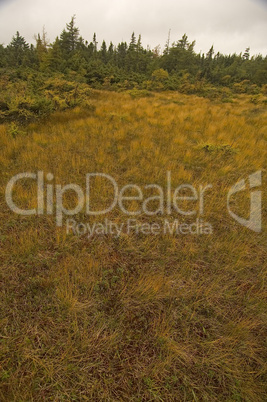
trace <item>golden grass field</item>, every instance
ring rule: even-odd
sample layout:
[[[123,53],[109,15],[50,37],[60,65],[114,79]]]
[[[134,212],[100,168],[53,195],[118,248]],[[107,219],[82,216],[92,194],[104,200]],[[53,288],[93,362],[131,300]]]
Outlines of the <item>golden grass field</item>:
[[[256,233],[242,226],[228,215],[226,204],[227,193],[232,184],[261,169],[264,187],[266,183],[266,166],[267,114],[266,105],[252,103],[249,96],[241,95],[230,104],[176,93],[160,93],[134,100],[128,93],[93,91],[91,102],[96,111],[72,110],[55,114],[45,121],[18,128],[13,125],[0,125],[1,206],[0,259],[1,309],[0,332],[0,401],[266,401],[266,195],[263,195],[263,228],[261,233]],[[78,236],[66,233],[66,227],[56,227],[54,215],[18,216],[8,208],[4,197],[6,185],[13,175],[23,172],[38,172],[53,173],[56,184],[76,183],[84,188],[86,173],[101,172],[111,175],[121,186],[132,183],[142,186],[153,182],[165,187],[166,171],[171,171],[173,187],[187,182],[195,186],[212,184],[213,188],[205,196],[205,220],[213,225],[213,235],[149,235],[133,233],[116,238],[108,235]],[[36,183],[28,180],[17,185],[14,197],[19,205],[30,207],[36,206]],[[232,208],[247,218],[249,207],[249,192],[245,191],[236,198]],[[94,201],[103,206],[111,188],[100,181],[95,186]],[[122,222],[126,217],[115,207],[106,217],[115,222]],[[165,216],[141,216],[137,219],[142,222],[163,221]],[[65,198],[65,205],[75,205],[74,193],[69,192]],[[74,220],[85,221],[91,219],[82,211]],[[130,202],[129,209],[136,210],[135,202]],[[93,217],[97,222],[105,217]]]

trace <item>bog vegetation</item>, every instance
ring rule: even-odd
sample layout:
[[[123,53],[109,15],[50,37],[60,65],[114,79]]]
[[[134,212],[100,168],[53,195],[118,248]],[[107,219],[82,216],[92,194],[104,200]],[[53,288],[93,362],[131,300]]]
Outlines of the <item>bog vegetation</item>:
[[[252,232],[232,220],[226,209],[226,195],[230,185],[254,171],[263,169],[266,159],[266,125],[266,106],[252,104],[249,96],[242,95],[231,104],[172,92],[137,99],[128,94],[92,90],[90,98],[91,108],[87,111],[78,106],[71,111],[57,112],[44,122],[33,122],[26,126],[1,125],[1,192],[4,193],[7,181],[19,171],[42,171],[53,173],[57,183],[76,183],[83,187],[85,174],[89,172],[107,172],[122,185],[129,183],[157,183],[164,188],[167,170],[172,171],[173,186],[188,182],[196,186],[211,183],[215,189],[205,199],[205,217],[214,227],[213,235],[166,235],[150,236],[134,233],[116,238],[104,235],[84,236],[66,235],[66,228],[55,228],[55,216],[24,217],[13,214],[2,199],[1,206],[0,257],[2,261],[1,276],[1,368],[0,397],[1,401],[58,400],[113,401],[263,401],[266,369],[265,340],[266,307],[264,289],[265,274],[264,263],[266,257],[264,235]],[[17,188],[15,196],[18,204],[29,208],[36,205],[36,189],[32,180]],[[249,208],[249,193],[238,199],[238,213],[246,215]],[[115,208],[108,216],[110,220],[121,222],[126,218]],[[99,203],[109,190],[103,187],[96,197]],[[86,222],[88,218],[82,213],[74,218],[79,222]],[[154,217],[140,216],[140,222],[153,222]],[[70,192],[64,202],[72,206],[73,199]],[[164,216],[157,216],[158,223]]]
[[[258,55],[250,57],[250,48],[245,49],[243,54],[234,54],[224,55],[215,51],[212,45],[207,54],[198,54],[194,51],[195,41],[190,42],[186,34],[180,39],[172,43],[168,39],[162,54],[159,47],[143,49],[141,35],[137,39],[133,32],[129,43],[123,42],[116,45],[103,41],[100,47],[95,33],[90,43],[81,37],[74,16],[51,45],[48,41],[46,32],[36,35],[36,45],[29,45],[18,31],[7,46],[0,45],[0,121],[16,119],[20,121],[28,121],[39,116],[47,115],[52,111],[75,106],[83,101],[86,84],[93,88],[118,91],[133,90],[133,96],[155,91],[172,90],[187,94],[195,94],[212,99],[220,99],[224,102],[231,102],[237,94],[248,93],[255,101],[267,93],[267,56]]]
[[[0,284],[1,288],[0,317],[0,401],[235,401],[258,402],[266,400],[266,271],[264,267],[266,259],[266,209],[263,209],[263,231],[257,235],[229,217],[226,206],[227,191],[234,183],[259,170],[266,172],[266,58],[244,56],[197,55],[186,37],[172,46],[167,46],[163,55],[143,48],[133,35],[131,45],[122,44],[98,50],[96,36],[90,44],[80,38],[73,20],[50,47],[39,35],[36,47],[29,47],[18,33],[7,48],[0,47],[1,57],[0,191],[2,195],[0,203]],[[4,197],[7,182],[17,173],[38,171],[54,174],[54,183],[76,183],[83,188],[86,172],[104,172],[112,176],[120,185],[156,183],[165,187],[166,171],[171,171],[173,186],[190,182],[195,188],[212,183],[213,189],[205,199],[205,220],[213,225],[213,235],[161,234],[154,236],[133,232],[117,238],[109,235],[78,236],[56,227],[54,215],[32,216],[16,216],[7,206]],[[37,206],[35,182],[28,180],[17,185],[14,197],[17,204],[29,209]],[[231,207],[244,217],[248,215],[250,199],[249,192],[243,192]],[[122,223],[125,217],[117,207],[106,216],[114,222]],[[102,206],[110,188],[103,186],[93,197]],[[160,214],[155,217],[138,216],[140,223],[162,222],[166,218]],[[63,202],[70,207],[76,202],[70,191]],[[83,211],[74,218],[79,222],[87,222],[89,218]],[[129,209],[136,209],[136,202],[130,202]],[[172,216],[183,223],[183,216]]]

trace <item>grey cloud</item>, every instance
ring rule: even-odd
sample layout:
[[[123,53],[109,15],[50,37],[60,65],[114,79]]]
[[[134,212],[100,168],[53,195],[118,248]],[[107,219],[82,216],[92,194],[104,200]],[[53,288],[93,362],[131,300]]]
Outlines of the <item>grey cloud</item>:
[[[265,40],[267,36],[267,0],[224,0],[224,2],[217,0],[167,0],[163,1],[155,0],[75,0],[60,0],[56,2],[52,0],[14,0],[0,1],[0,42],[8,44],[17,29],[29,42],[33,42],[34,34],[41,31],[44,24],[51,42],[60,33],[74,13],[77,17],[77,24],[83,37],[88,40],[92,40],[93,32],[97,33],[98,41],[111,40],[116,43],[122,40],[129,41],[132,32],[135,31],[136,35],[142,34],[143,46],[149,44],[153,47],[160,44],[162,49],[167,39],[169,29],[171,29],[171,41],[176,41],[186,32],[190,40],[196,40],[196,50],[206,52],[213,43],[215,50],[225,53],[241,52],[249,45],[253,54],[261,53],[266,55],[267,51]]]

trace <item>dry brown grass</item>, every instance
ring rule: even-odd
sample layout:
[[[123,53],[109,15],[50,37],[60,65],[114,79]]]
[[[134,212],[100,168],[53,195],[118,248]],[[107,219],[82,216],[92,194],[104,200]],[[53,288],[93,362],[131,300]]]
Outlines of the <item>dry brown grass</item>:
[[[109,236],[78,237],[66,234],[65,228],[56,228],[54,216],[27,217],[15,216],[1,197],[0,270],[1,296],[0,346],[0,401],[266,401],[264,383],[266,372],[266,291],[264,287],[266,279],[266,207],[263,213],[265,221],[262,233],[257,234],[241,226],[227,214],[226,197],[229,186],[257,170],[266,170],[266,108],[253,105],[245,96],[231,104],[214,103],[198,97],[163,93],[147,98],[133,99],[127,94],[96,92],[93,101],[96,111],[87,115],[80,109],[54,115],[45,123],[33,123],[12,137],[9,126],[0,126],[1,194],[9,179],[17,173],[42,171],[53,173],[57,183],[66,184],[74,182],[84,187],[85,173],[104,172],[114,177],[120,185],[157,183],[164,186],[167,171],[173,171],[173,186],[187,182],[196,186],[212,183],[213,187],[206,200],[205,219],[213,224],[214,234],[206,236],[148,236],[131,234],[116,238]],[[18,187],[16,198],[21,205],[36,205],[34,183]],[[116,222],[125,219],[118,210],[113,210],[108,217]],[[239,208],[247,210],[249,198],[247,194],[239,199]],[[142,216],[141,221],[154,219]],[[81,213],[76,220],[86,218]],[[103,201],[98,193],[99,203]]]

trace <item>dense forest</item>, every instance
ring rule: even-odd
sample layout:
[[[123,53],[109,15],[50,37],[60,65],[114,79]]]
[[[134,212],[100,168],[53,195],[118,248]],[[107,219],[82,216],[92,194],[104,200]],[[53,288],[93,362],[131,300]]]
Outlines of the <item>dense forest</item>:
[[[60,104],[62,108],[76,104],[86,89],[80,85],[86,85],[96,89],[129,90],[142,92],[166,90],[176,90],[188,94],[193,93],[211,98],[219,98],[226,102],[231,101],[233,94],[247,93],[255,96],[267,93],[267,56],[258,55],[250,57],[250,48],[245,49],[243,54],[227,54],[215,53],[213,45],[206,54],[195,53],[195,41],[190,42],[185,33],[182,38],[171,44],[169,38],[162,53],[159,46],[153,49],[142,47],[141,34],[137,37],[133,32],[129,43],[123,42],[116,45],[103,41],[100,46],[94,33],[91,43],[81,37],[73,16],[61,33],[52,44],[48,43],[46,31],[35,36],[36,44],[28,44],[18,31],[14,36],[8,46],[0,45],[0,84],[1,88],[0,109],[0,120],[15,115],[17,107],[25,110],[19,116],[23,119],[27,119],[32,112],[41,114],[55,108],[55,103]],[[46,93],[46,97],[33,102],[26,114],[25,107],[18,107],[18,101],[16,105],[12,105],[12,92],[10,84],[16,82],[16,94],[25,93],[28,98],[50,90],[50,95]],[[72,92],[72,101],[66,101],[66,92]],[[55,99],[54,88],[59,98]],[[74,82],[78,84],[79,88],[75,87]],[[27,103],[25,99],[22,103]]]

